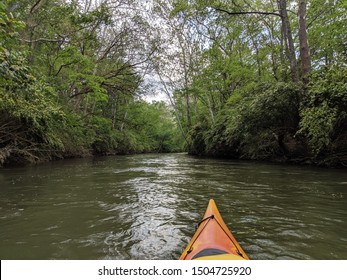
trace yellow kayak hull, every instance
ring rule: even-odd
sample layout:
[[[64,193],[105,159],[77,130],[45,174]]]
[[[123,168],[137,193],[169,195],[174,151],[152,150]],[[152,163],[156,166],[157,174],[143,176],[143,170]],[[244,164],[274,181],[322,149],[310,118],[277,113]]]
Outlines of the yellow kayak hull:
[[[200,260],[248,260],[248,257],[228,228],[224,222],[218,209],[213,199],[210,199],[209,203],[204,216],[202,220],[199,224],[198,228],[191,240],[181,255],[179,260],[189,260],[193,259]]]

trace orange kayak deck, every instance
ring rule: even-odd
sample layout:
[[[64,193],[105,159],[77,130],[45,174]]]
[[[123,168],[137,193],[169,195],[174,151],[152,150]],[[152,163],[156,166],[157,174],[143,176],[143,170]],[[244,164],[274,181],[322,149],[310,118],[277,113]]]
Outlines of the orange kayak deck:
[[[224,222],[213,199],[210,199],[209,203],[204,216],[198,226],[198,228],[191,240],[180,257],[180,260],[190,260],[194,259],[199,260],[248,260],[248,257],[242,248],[238,243]]]

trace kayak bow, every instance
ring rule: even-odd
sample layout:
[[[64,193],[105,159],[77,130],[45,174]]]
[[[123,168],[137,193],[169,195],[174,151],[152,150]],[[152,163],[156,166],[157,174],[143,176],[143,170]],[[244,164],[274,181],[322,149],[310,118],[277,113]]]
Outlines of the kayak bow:
[[[207,209],[203,218],[199,223],[198,228],[190,242],[181,255],[180,260],[189,260],[193,259],[206,260],[248,260],[248,257],[227,227],[222,218],[213,199],[210,199]]]

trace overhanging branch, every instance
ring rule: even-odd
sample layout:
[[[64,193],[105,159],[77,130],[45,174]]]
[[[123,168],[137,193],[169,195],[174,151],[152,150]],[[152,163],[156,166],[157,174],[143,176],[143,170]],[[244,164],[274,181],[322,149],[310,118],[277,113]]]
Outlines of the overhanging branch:
[[[211,7],[215,10],[219,12],[227,13],[229,15],[242,15],[253,14],[268,15],[272,15],[280,17],[282,17],[282,15],[278,13],[274,12],[270,12],[256,11],[246,11],[232,12],[221,8],[213,7]]]

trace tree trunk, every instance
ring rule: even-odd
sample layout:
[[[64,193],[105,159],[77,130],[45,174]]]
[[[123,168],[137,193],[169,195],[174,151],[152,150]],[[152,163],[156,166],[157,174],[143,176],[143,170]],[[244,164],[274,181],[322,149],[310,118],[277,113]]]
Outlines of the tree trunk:
[[[28,56],[28,60],[30,65],[33,65],[35,57],[34,52],[35,49],[37,45],[37,43],[34,39],[35,32],[34,31],[38,24],[35,20],[34,18],[34,14],[45,4],[46,0],[37,0],[30,9],[30,10],[25,23],[26,23],[25,33],[23,33],[29,35],[28,40],[30,43],[30,49],[31,51]],[[25,34],[24,36],[25,39]]]
[[[127,120],[128,110],[126,110],[124,114],[124,116],[120,127],[120,131],[123,132],[125,124],[126,118]]]
[[[113,130],[115,128],[116,118],[117,108],[115,100],[114,101],[112,97],[112,126]]]
[[[84,109],[84,115],[87,115],[88,111],[89,99],[89,95],[87,95],[85,99],[86,99]]]
[[[298,14],[299,32],[300,54],[302,69],[302,78],[304,85],[307,85],[309,81],[309,77],[311,66],[311,58],[310,58],[308,42],[306,26],[306,1],[304,0],[298,0]]]
[[[291,74],[293,82],[297,83],[299,81],[295,51],[292,33],[287,10],[287,0],[278,0],[278,4],[281,16],[282,22],[282,26],[287,50],[287,54],[290,62],[290,66]]]
[[[209,110],[212,122],[213,123],[215,123],[215,118],[213,109],[211,103],[210,99],[207,92],[205,92],[205,96],[207,101],[207,106]]]
[[[163,80],[161,75],[159,71],[157,71],[157,74],[163,86],[164,90],[164,91],[168,97],[171,105],[173,107],[175,114],[176,120],[178,124],[181,134],[187,144],[187,137],[182,125],[181,119],[178,113],[178,110],[174,100],[173,99],[169,90],[166,85],[165,81]]]
[[[262,74],[261,67],[261,61],[259,51],[258,42],[252,37],[251,36],[251,40],[255,50],[256,54],[257,67],[258,69],[257,68],[258,77],[260,78]]]
[[[187,87],[185,90],[186,92],[186,107],[187,123],[188,129],[192,128],[191,127],[191,116],[190,109],[191,111],[190,106],[190,98]]]

